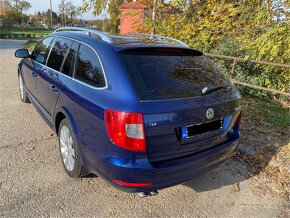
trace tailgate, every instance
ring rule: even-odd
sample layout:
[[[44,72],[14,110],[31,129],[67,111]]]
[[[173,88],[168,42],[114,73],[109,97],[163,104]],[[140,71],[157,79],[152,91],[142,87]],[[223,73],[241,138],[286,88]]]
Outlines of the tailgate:
[[[147,155],[150,162],[169,160],[186,156],[209,149],[227,140],[227,133],[232,127],[236,118],[240,112],[240,101],[229,93],[227,93],[228,97],[221,99],[215,96],[209,97],[185,99],[168,101],[151,101],[141,102],[144,117],[147,152]],[[214,110],[214,116],[210,121],[206,115],[207,111],[210,107]]]

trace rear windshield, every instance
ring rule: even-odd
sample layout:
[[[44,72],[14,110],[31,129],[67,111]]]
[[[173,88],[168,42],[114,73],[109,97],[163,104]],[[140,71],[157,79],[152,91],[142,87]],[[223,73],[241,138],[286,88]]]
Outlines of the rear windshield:
[[[121,62],[122,61],[136,90],[140,100],[159,100],[181,98],[188,98],[202,95],[201,90],[206,86],[210,88],[213,87],[230,84],[229,80],[224,75],[219,68],[218,68],[209,60],[203,56],[173,54],[167,55],[155,54],[149,53],[151,54],[129,53],[120,53]]]

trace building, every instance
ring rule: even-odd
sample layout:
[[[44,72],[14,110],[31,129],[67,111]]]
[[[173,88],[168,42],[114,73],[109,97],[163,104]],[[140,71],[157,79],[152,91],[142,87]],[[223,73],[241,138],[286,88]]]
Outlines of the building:
[[[120,11],[120,24],[119,26],[120,34],[122,34],[130,32],[138,32],[143,29],[145,14],[146,7],[143,4],[136,0],[131,1],[133,2],[129,2],[124,4],[119,7]]]

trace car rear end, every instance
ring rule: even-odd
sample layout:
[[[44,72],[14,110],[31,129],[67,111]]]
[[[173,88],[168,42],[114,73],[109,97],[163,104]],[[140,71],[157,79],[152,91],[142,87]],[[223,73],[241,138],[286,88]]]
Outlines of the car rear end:
[[[188,48],[152,47],[124,49],[117,53],[123,65],[127,75],[135,90],[142,111],[136,112],[125,112],[112,109],[106,109],[104,117],[108,136],[113,144],[125,151],[118,155],[107,159],[106,171],[110,173],[105,177],[118,187],[124,190],[133,192],[150,191],[164,188],[185,182],[218,166],[232,157],[239,143],[239,127],[241,119],[241,96],[237,90],[218,68],[199,52]]]

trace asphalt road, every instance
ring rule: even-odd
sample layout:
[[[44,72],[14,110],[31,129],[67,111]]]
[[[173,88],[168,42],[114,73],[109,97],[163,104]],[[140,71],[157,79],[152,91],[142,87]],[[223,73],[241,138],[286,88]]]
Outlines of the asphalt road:
[[[212,217],[277,217],[281,215],[284,208],[282,199],[268,195],[259,195],[253,191],[254,182],[245,178],[247,174],[246,169],[241,163],[234,159],[217,169],[187,183],[160,191],[158,195],[141,199],[134,194],[130,194],[119,191],[112,187],[99,177],[92,177],[80,179],[69,178],[65,173],[62,167],[57,148],[57,138],[37,113],[31,104],[22,103],[19,96],[17,78],[17,64],[20,60],[13,57],[15,49],[21,46],[23,42],[12,40],[0,40],[1,47],[0,56],[0,217],[33,217],[38,216],[103,217]]]

